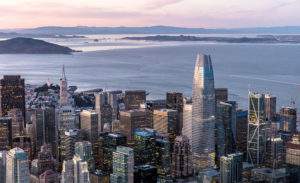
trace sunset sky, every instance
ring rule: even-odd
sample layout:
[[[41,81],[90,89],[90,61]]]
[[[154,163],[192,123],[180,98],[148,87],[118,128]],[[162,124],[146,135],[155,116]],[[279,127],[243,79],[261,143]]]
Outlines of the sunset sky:
[[[273,26],[300,25],[300,0],[0,0],[0,29],[11,28],[27,28],[43,26],[99,26],[103,27],[110,26],[114,27],[121,26],[146,26],[161,25],[187,27],[222,28],[244,27]]]

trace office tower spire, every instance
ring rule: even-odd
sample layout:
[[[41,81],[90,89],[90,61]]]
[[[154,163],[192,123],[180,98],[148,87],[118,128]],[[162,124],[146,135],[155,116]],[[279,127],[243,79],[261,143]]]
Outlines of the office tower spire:
[[[62,76],[60,80],[60,106],[66,105],[68,102],[67,84],[67,79],[65,73],[65,68],[63,64],[62,69]]]
[[[208,168],[213,168],[215,164],[214,160],[215,158],[215,141],[214,137],[215,119],[215,99],[214,78],[213,69],[210,55],[198,54],[195,66],[193,88],[193,95],[192,99],[193,103],[192,112],[192,147],[193,157],[194,169],[196,173],[200,170]]]

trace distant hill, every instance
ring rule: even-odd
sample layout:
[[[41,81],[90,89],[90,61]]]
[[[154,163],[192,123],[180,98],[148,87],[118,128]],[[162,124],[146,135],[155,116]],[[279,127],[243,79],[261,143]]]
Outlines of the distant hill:
[[[224,28],[217,29],[195,28],[174,27],[168,26],[162,26],[140,27],[91,27],[85,26],[67,27],[51,26],[46,27],[41,27],[29,29],[18,29],[13,31],[18,33],[29,34],[41,34],[54,35],[59,34],[64,35],[87,34],[300,34],[300,26],[293,26],[271,27],[262,27],[246,28],[242,28],[222,29]]]
[[[66,47],[44,41],[30,38],[25,38],[19,37],[17,38],[10,39],[8,40],[0,41],[0,54],[70,54],[76,51]]]

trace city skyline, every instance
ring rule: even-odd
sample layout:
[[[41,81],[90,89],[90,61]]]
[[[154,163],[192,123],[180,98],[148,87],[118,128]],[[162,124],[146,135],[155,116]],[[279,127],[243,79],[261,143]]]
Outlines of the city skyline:
[[[285,26],[300,25],[296,20],[299,16],[300,8],[300,2],[293,0],[260,0],[259,4],[249,0],[240,1],[236,0],[229,0],[225,2],[221,2],[216,0],[205,1],[189,0],[145,0],[141,1],[135,0],[125,0],[121,3],[117,0],[98,2],[93,1],[67,0],[63,1],[53,0],[42,1],[34,0],[30,1],[26,0],[14,0],[0,2],[0,29],[15,28],[31,28],[45,26],[94,26],[107,27],[130,26],[138,27],[143,26],[165,25],[170,26],[188,27],[219,28],[256,27]],[[31,21],[23,21],[27,19]]]

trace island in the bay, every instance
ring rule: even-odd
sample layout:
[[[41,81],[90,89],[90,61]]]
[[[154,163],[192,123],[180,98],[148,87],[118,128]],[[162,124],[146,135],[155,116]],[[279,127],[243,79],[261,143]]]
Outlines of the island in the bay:
[[[210,42],[214,42],[235,43],[300,43],[300,36],[298,35],[282,35],[278,36],[268,35],[260,35],[256,37],[205,37],[191,36],[181,35],[177,36],[163,35],[158,35],[154,36],[136,37],[125,37],[121,39],[125,39],[130,40],[153,41],[195,41]]]
[[[0,41],[0,54],[70,54],[73,52],[78,52],[70,48],[51,43],[41,40],[29,38],[17,37],[19,38],[16,38]]]

